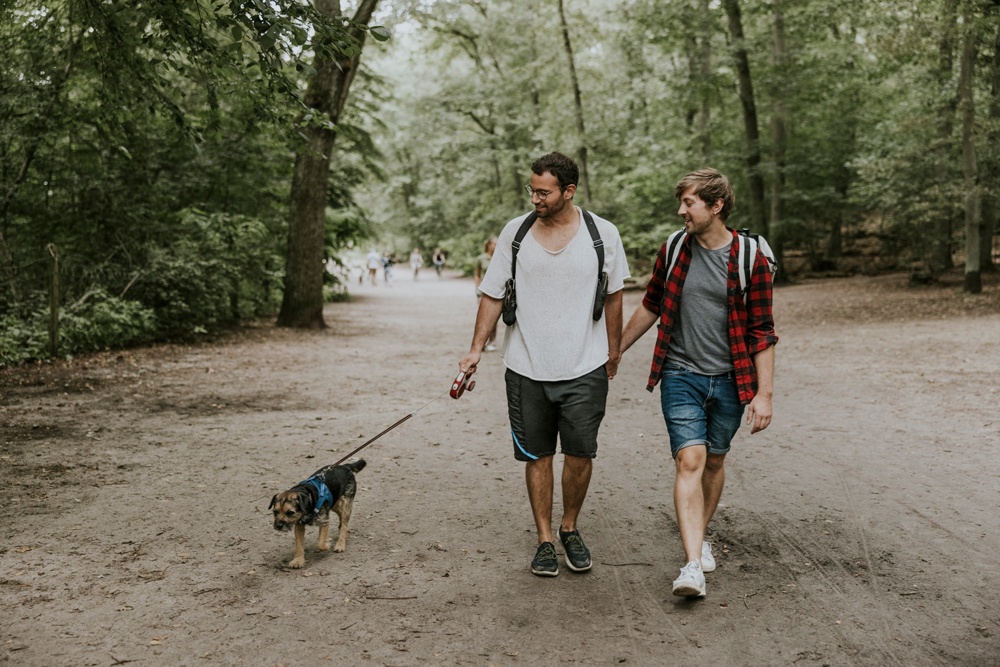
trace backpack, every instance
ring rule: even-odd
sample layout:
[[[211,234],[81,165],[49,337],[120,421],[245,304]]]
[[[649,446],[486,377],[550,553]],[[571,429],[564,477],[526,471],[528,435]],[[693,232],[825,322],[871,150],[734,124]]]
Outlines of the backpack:
[[[739,274],[741,294],[745,294],[749,285],[758,248],[767,262],[771,274],[775,274],[777,267],[776,260],[773,251],[765,239],[758,234],[750,232],[748,228],[739,229],[740,242],[739,259],[740,270]],[[676,263],[680,253],[681,246],[687,234],[683,229],[670,234],[667,241],[667,265],[666,270],[668,276]]]
[[[537,213],[532,211],[521,224],[512,242],[511,278],[506,281],[502,309],[502,317],[505,324],[512,327],[516,322],[516,259],[522,241],[537,218]],[[598,321],[602,314],[607,292],[608,276],[604,269],[604,245],[592,216],[589,212],[581,208],[582,215],[593,242],[593,246],[597,255],[598,262],[597,285],[592,316],[594,321]]]

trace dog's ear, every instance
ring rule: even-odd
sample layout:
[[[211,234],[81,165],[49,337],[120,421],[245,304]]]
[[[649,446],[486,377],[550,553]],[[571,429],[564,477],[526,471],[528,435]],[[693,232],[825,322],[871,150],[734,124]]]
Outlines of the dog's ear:
[[[311,495],[304,493],[296,493],[296,509],[301,514],[307,514],[312,508],[308,505],[311,505]]]
[[[275,505],[277,501],[277,494],[276,494],[272,497],[269,507],[268,505],[268,509],[272,509]]]

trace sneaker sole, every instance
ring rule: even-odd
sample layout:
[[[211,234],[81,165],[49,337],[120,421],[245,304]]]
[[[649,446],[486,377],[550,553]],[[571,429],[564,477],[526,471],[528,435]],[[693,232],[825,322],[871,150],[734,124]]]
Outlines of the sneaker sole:
[[[694,586],[688,585],[682,585],[673,587],[673,593],[675,596],[686,597],[705,597],[705,591],[702,590]]]
[[[550,577],[556,577],[559,573],[558,569],[555,571],[551,571],[535,570],[533,567],[531,570],[532,574],[537,576]]]

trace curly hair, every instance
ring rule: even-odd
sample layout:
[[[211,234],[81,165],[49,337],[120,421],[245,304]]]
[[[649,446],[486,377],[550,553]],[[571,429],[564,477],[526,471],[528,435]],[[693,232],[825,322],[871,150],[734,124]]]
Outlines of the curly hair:
[[[542,175],[547,171],[557,178],[561,189],[565,189],[568,185],[577,185],[579,178],[579,168],[573,159],[561,152],[552,152],[535,160],[531,167],[533,174]]]

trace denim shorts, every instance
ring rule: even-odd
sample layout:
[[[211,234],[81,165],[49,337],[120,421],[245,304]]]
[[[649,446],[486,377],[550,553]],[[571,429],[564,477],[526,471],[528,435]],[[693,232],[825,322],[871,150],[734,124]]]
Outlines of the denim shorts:
[[[586,458],[596,458],[598,431],[605,414],[609,380],[604,365],[577,379],[562,381],[536,381],[508,369],[505,375],[510,423],[516,461],[531,461],[556,454],[557,438],[564,455]]]
[[[661,407],[668,431],[672,455],[675,459],[681,449],[694,445],[706,445],[709,453],[724,456],[730,449],[730,443],[740,426],[743,418],[744,407],[740,403],[733,371],[720,375],[703,375],[674,364],[667,364],[661,382]]]

